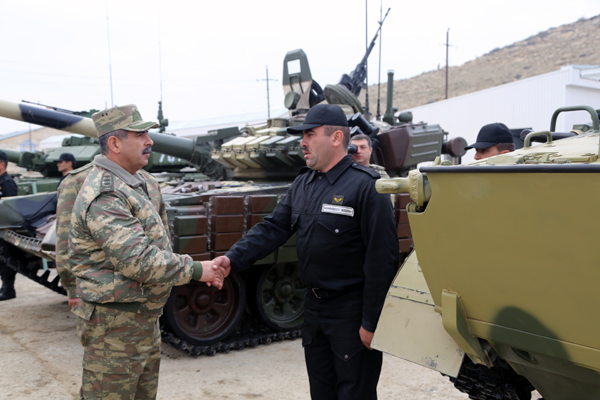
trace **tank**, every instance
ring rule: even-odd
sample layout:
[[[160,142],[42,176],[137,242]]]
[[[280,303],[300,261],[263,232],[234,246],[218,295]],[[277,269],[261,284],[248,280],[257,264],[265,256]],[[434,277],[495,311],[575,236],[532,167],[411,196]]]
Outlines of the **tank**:
[[[323,101],[342,106],[347,115],[353,134],[366,133],[373,138],[378,150],[373,160],[384,166],[388,164],[391,175],[403,176],[421,161],[430,161],[444,153],[456,158],[447,133],[437,125],[414,123],[408,118],[390,118],[391,124],[381,121],[367,121],[361,114],[362,108],[356,96],[344,85],[327,85],[324,90],[312,78],[306,54],[300,49],[288,52],[284,60],[283,85],[288,113],[258,126],[224,128],[195,139],[188,139],[151,132],[155,151],[184,160],[202,173],[219,164],[227,173],[228,180],[178,179],[164,183],[163,192],[174,251],[191,255],[194,260],[207,260],[223,254],[253,226],[259,222],[274,209],[305,162],[300,143],[301,137],[287,135],[287,127],[302,124],[308,109]],[[272,254],[257,262],[249,271],[228,277],[219,292],[199,282],[173,288],[161,319],[164,341],[195,355],[207,355],[299,337],[304,313],[304,287],[298,276],[295,236]],[[27,228],[31,214],[44,223],[53,212],[49,193],[0,200],[0,235],[4,240],[0,256],[8,265],[37,280],[44,267],[52,268],[54,247],[51,228],[44,237]],[[89,119],[21,104],[0,102],[0,116],[58,128],[89,136],[95,134],[93,122]],[[407,256],[413,246],[402,202],[395,204],[395,214],[402,253]],[[47,286],[61,291],[60,281],[46,279]],[[204,142],[226,140],[220,145],[211,145],[208,153]]]
[[[466,165],[453,166],[439,160],[429,166],[410,171],[408,177],[377,181],[377,190],[383,193],[409,193],[411,200],[406,209],[415,249],[405,261],[391,285],[373,341],[373,347],[440,372],[450,377],[457,389],[468,394],[470,399],[530,399],[535,388],[546,400],[600,399],[600,321],[596,318],[599,295],[596,285],[600,278],[595,251],[595,230],[598,223],[596,196],[600,196],[596,173],[600,172],[599,149],[600,128],[597,111],[587,106],[559,108],[552,116],[549,131],[527,132],[522,149]],[[565,133],[555,132],[556,121],[561,112],[588,111],[592,122],[579,125],[577,130]]]

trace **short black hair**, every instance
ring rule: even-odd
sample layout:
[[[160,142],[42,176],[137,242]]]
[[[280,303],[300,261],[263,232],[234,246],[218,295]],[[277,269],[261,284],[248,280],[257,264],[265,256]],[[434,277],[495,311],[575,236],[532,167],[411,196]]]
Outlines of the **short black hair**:
[[[358,140],[366,140],[368,143],[369,148],[372,148],[372,139],[368,136],[364,134],[356,134],[358,135],[354,135],[351,139],[351,141]]]
[[[342,145],[347,148],[350,142],[350,130],[348,126],[323,125],[325,134],[327,136],[331,136],[335,131],[340,130],[343,134],[343,140]]]
[[[499,152],[501,152],[507,150],[510,152],[514,151],[515,149],[515,144],[513,143],[499,143],[495,145]]]

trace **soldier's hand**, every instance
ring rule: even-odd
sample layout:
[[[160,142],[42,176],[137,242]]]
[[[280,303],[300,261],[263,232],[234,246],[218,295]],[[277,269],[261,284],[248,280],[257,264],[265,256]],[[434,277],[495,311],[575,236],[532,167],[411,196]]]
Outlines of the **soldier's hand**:
[[[78,298],[69,298],[68,301],[68,305],[72,308],[73,308],[79,303],[80,299]]]
[[[220,256],[213,259],[214,266],[223,268],[224,277],[226,277],[230,274],[231,270],[231,264],[230,259],[226,256]]]
[[[359,330],[359,334],[362,342],[364,346],[370,350],[372,350],[371,345],[372,340],[374,335],[374,332],[370,332],[366,330],[361,326]]]
[[[223,268],[217,266],[211,261],[203,261],[202,266],[203,270],[201,279],[199,280],[205,282],[209,286],[214,286],[220,289],[222,288],[224,279],[225,277]]]

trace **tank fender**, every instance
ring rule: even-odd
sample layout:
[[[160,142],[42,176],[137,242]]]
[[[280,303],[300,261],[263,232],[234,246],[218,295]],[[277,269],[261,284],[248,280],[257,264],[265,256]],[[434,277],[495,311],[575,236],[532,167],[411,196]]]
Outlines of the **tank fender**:
[[[465,354],[452,337],[446,332],[442,321],[442,317],[435,309],[434,303],[419,265],[416,252],[413,251],[406,260],[396,276],[388,292],[373,340],[372,347],[383,352],[396,356],[453,377],[457,377]]]

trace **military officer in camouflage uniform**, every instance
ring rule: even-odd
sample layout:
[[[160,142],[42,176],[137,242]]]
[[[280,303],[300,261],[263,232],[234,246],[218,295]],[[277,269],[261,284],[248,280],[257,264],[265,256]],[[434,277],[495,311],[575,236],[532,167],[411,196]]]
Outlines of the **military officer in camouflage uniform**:
[[[56,267],[63,287],[67,292],[69,306],[74,307],[78,301],[76,287],[76,279],[71,271],[71,267],[68,255],[68,243],[71,215],[76,198],[93,165],[89,163],[78,169],[71,171],[64,176],[57,190],[58,199],[57,203],[56,224]]]
[[[372,141],[370,137],[363,134],[359,134],[352,137],[351,144],[356,145],[357,149],[356,153],[352,154],[353,161],[359,164],[374,170],[380,174],[381,178],[388,179],[389,177],[384,167],[380,166],[376,164],[371,164],[370,161],[371,155],[373,150],[372,145]]]
[[[223,269],[213,268],[211,262],[194,262],[190,256],[173,253],[170,242],[165,208],[158,183],[151,175],[141,169],[148,161],[153,143],[147,134],[148,129],[158,127],[156,123],[143,121],[134,104],[105,110],[92,116],[97,129],[102,154],[97,156],[75,201],[72,212],[68,252],[73,273],[76,277],[77,296],[82,300],[72,309],[78,317],[78,333],[84,349],[82,385],[79,398],[88,399],[154,399],[157,393],[160,356],[160,335],[158,319],[169,296],[172,286],[188,284],[192,279],[209,282],[218,287],[222,287]]]

